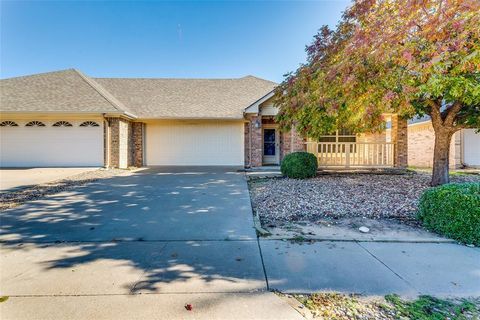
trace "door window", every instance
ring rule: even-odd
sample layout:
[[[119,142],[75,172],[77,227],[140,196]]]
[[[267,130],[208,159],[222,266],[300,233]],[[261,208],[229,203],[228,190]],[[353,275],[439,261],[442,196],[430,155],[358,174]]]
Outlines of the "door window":
[[[264,129],[264,135],[263,139],[264,143],[264,155],[269,156],[275,156],[276,154],[276,146],[275,135],[276,137],[275,129]]]

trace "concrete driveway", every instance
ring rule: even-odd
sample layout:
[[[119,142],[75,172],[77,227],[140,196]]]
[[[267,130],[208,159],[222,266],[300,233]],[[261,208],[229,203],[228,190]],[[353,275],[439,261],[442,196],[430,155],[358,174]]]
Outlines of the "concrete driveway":
[[[28,203],[18,208],[4,213],[2,217],[2,224],[4,228],[0,234],[0,240],[16,240],[24,242],[87,241],[107,241],[130,240],[150,241],[171,240],[248,240],[256,239],[248,190],[244,175],[234,168],[206,167],[187,168],[183,167],[160,167],[143,170],[129,175],[105,179],[77,188],[72,191],[55,194],[44,199]]]
[[[42,184],[66,178],[71,176],[89,171],[97,170],[99,168],[86,167],[81,168],[0,168],[0,192],[9,191],[14,189],[18,189],[34,185]]]
[[[245,319],[297,319],[301,316],[288,305],[268,291],[253,221],[247,185],[244,175],[233,168],[175,168],[159,167],[145,169],[128,175],[101,180],[2,212],[0,239],[2,243],[1,254],[0,295],[10,296],[8,301],[0,304],[1,319],[54,319],[59,318],[84,319],[89,317],[99,319],[155,319],[192,317],[198,319],[228,318]],[[194,313],[184,309],[185,303],[194,303]]]
[[[147,169],[108,179],[103,179],[2,212],[0,222],[0,296],[9,296],[8,300],[0,304],[1,319],[190,319],[303,319],[299,314],[267,289],[274,289],[289,292],[335,291],[373,295],[395,293],[407,296],[422,294],[454,296],[478,296],[480,249],[447,243],[406,243],[339,241],[295,242],[256,238],[245,176],[234,168],[174,168],[160,167]],[[187,311],[183,306],[192,303],[195,311]]]

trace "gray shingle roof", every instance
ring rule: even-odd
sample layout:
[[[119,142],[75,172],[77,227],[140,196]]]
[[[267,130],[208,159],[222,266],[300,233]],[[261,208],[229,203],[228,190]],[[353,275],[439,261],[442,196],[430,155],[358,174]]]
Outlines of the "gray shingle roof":
[[[0,80],[0,111],[7,112],[58,112],[101,113],[123,113],[125,108],[113,98],[108,96],[100,86],[90,79],[74,69],[52,72],[33,75]]]
[[[239,119],[243,118],[243,110],[276,87],[276,83],[251,76],[235,79],[131,79],[95,78],[95,80],[121,101],[125,105],[129,107],[132,113],[141,118],[224,118]]]
[[[251,76],[235,79],[152,79],[108,78],[90,78],[73,69],[66,70],[22,77],[0,80],[0,111],[7,112],[64,112],[125,113],[142,118],[160,118],[169,119],[194,118],[217,119],[243,119],[243,110],[274,89],[276,83]]]

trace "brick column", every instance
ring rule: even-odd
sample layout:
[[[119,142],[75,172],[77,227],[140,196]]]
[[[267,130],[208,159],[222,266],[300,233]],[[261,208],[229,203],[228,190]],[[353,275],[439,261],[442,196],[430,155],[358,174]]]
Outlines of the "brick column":
[[[130,165],[131,159],[131,155],[130,153],[131,149],[130,145],[131,137],[131,122],[127,120],[120,118],[107,118],[108,127],[107,132],[107,163],[107,167],[116,168],[126,168]]]
[[[247,123],[248,129],[246,126],[246,134],[249,138],[245,142],[246,153],[248,153],[249,163],[251,167],[257,167],[262,165],[263,160],[262,153],[263,155],[262,138],[262,129],[261,116],[255,115],[249,117],[249,123]]]
[[[408,165],[408,125],[407,120],[400,118],[398,115],[394,114],[391,121],[391,137],[394,144],[394,167],[402,168],[406,168]]]
[[[132,151],[133,155],[132,156],[132,165],[136,167],[142,167],[144,164],[143,153],[144,155],[143,146],[144,141],[143,139],[145,124],[141,122],[136,122],[132,123]]]
[[[293,125],[290,131],[284,132],[281,133],[281,160],[288,154],[293,152],[306,151],[305,140],[297,131]]]
[[[305,140],[299,133],[296,129],[295,126],[293,126],[290,133],[291,134],[292,142],[291,148],[293,152],[306,151]]]

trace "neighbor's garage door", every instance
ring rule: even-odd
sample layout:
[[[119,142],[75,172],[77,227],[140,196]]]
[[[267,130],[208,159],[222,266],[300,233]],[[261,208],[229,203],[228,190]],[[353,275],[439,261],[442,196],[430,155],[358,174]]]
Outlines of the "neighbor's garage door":
[[[103,166],[103,123],[99,121],[3,121],[0,124],[0,167],[37,167],[74,166]]]
[[[475,129],[464,129],[464,161],[465,165],[470,166],[480,166],[480,134],[475,133]]]
[[[244,138],[243,123],[239,122],[201,121],[161,121],[146,124],[146,161],[147,165],[226,165],[243,166],[244,162],[244,151],[243,142]]]

